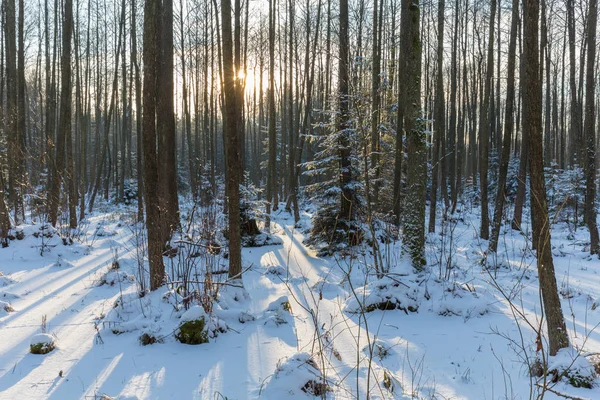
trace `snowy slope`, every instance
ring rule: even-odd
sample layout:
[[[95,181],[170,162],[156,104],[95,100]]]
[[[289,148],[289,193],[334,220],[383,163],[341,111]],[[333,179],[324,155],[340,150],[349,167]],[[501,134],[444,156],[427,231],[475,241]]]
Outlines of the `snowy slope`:
[[[0,399],[93,399],[105,395],[120,399],[267,399],[310,398],[309,392],[322,388],[305,384],[310,381],[329,386],[324,396],[337,399],[376,398],[528,399],[537,386],[530,380],[525,360],[536,356],[535,332],[522,317],[535,327],[539,324],[539,297],[535,261],[522,234],[508,230],[503,233],[497,260],[488,259],[488,268],[482,268],[482,256],[487,246],[476,238],[476,213],[463,216],[444,237],[432,234],[428,239],[429,269],[416,275],[399,255],[399,243],[382,246],[383,262],[392,267],[390,277],[379,280],[370,267],[373,259],[367,247],[350,257],[320,258],[302,243],[305,237],[285,212],[274,216],[272,232],[284,242],[280,245],[243,249],[244,264],[248,267],[243,279],[245,291],[225,286],[214,311],[216,324],[227,324],[227,332],[215,334],[207,344],[194,346],[178,343],[173,336],[185,311],[172,302],[176,294],[165,289],[139,298],[134,280],[137,266],[132,229],[122,214],[115,212],[90,218],[87,233],[72,246],[64,246],[56,235],[51,239],[33,236],[40,226],[25,226],[25,238],[0,251],[0,298],[15,310],[0,314]],[[595,328],[600,321],[599,261],[585,254],[585,231],[570,232],[566,226],[558,225],[553,233],[557,278],[571,340],[579,350],[563,356],[563,365],[570,356],[600,352],[600,333]],[[41,332],[43,315],[47,320],[46,332],[56,337],[57,349],[43,356],[28,353],[32,337]],[[550,387],[555,392],[586,399],[600,399],[600,389],[575,388],[561,381]],[[416,309],[375,310],[364,314],[357,312],[371,304],[380,304],[382,300],[414,305]],[[160,342],[143,347],[138,340],[143,331],[155,334]],[[516,308],[511,308],[502,293],[511,298]],[[544,398],[561,398],[549,391]],[[450,257],[452,269],[443,267]],[[112,269],[118,259],[119,271]],[[436,260],[443,260],[441,269]]]

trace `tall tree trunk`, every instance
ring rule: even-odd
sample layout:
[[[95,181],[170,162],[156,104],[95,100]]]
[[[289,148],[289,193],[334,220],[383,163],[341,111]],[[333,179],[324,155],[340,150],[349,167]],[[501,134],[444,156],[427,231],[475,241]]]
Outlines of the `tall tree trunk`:
[[[138,184],[137,193],[138,208],[137,215],[137,220],[141,222],[144,218],[144,191],[143,154],[142,144],[143,140],[142,119],[143,121],[142,110],[142,87],[141,82],[139,62],[137,54],[137,35],[136,0],[131,0],[131,17],[132,21],[131,34],[131,61],[134,65],[135,73],[136,109],[136,133],[137,137],[136,144],[136,152],[137,186]]]
[[[485,79],[485,89],[483,99],[482,107],[480,111],[479,139],[480,161],[479,167],[481,199],[481,218],[480,237],[484,239],[489,239],[488,193],[488,161],[490,122],[490,101],[492,80],[494,72],[494,62],[493,58],[494,54],[494,34],[495,28],[494,24],[496,11],[497,7],[496,0],[491,0],[490,7],[490,19],[487,58],[487,71]]]
[[[421,44],[419,27],[420,17],[420,0],[402,0],[401,25],[401,47],[403,54],[406,59],[405,70],[406,91],[403,103],[400,107],[404,110],[405,127],[407,143],[407,192],[405,208],[403,248],[405,253],[410,256],[413,267],[420,271],[426,264],[424,248],[425,214],[425,198],[427,169],[426,164],[427,154],[425,130],[421,107]]]
[[[438,0],[438,19],[437,68],[435,96],[434,137],[432,160],[432,183],[430,207],[429,232],[435,232],[437,200],[438,181],[443,154],[441,154],[441,149],[445,134],[445,105],[443,75],[444,28],[445,14],[445,0]],[[445,174],[446,170],[441,172]]]
[[[24,32],[24,0],[19,0],[18,25],[17,83],[17,127],[14,159],[15,163],[14,170],[15,176],[14,181],[15,185],[12,189],[15,224],[19,225],[24,222],[25,213],[23,201],[23,192],[26,185],[25,179],[26,149],[26,101],[25,90],[26,86],[25,75],[25,55]]]
[[[65,0],[65,13],[63,18],[62,41],[61,70],[61,98],[59,122],[59,127],[56,144],[55,168],[53,173],[49,195],[49,213],[48,218],[50,223],[55,227],[58,218],[60,203],[61,186],[66,174],[65,167],[65,146],[68,139],[71,139],[71,135],[66,133],[71,131],[71,50],[72,24],[72,0]],[[75,216],[75,227],[77,220]]]
[[[18,84],[17,61],[16,12],[15,0],[4,0],[3,4],[4,18],[4,38],[6,43],[5,48],[6,72],[6,126],[8,150],[8,167],[9,175],[8,179],[9,199],[10,207],[14,208],[17,203],[17,171],[16,164],[18,160],[18,155],[17,157],[19,132],[18,97],[17,88]]]
[[[159,195],[159,170],[156,144],[157,136],[156,118],[157,108],[156,100],[157,94],[157,79],[159,75],[160,58],[159,29],[161,14],[160,0],[146,0],[144,8],[143,75],[144,82],[143,87],[143,147],[144,169],[144,183],[146,206],[146,224],[148,236],[148,255],[150,271],[150,287],[153,291],[161,286],[164,278],[164,266],[162,254],[164,246],[161,223],[161,211]]]
[[[269,85],[268,100],[269,104],[268,131],[268,157],[267,178],[266,201],[266,229],[269,229],[271,208],[276,208],[276,205],[273,205],[273,201],[276,197],[277,185],[277,167],[276,162],[277,160],[276,125],[275,90],[275,37],[276,15],[276,0],[269,0]]]
[[[552,357],[557,354],[558,350],[569,345],[569,341],[558,294],[551,249],[551,240],[543,170],[542,101],[542,93],[538,44],[539,12],[539,0],[523,0],[524,15],[523,26],[524,46],[524,70],[523,78],[525,89],[523,93],[523,130],[528,132],[527,136],[530,143],[530,181],[531,201],[533,228],[533,239],[537,244],[537,264],[544,311],[546,315],[549,344],[549,353]]]
[[[494,215],[491,238],[489,244],[489,251],[495,253],[497,249],[504,208],[508,168],[514,123],[515,80],[515,70],[516,48],[517,31],[519,20],[519,0],[513,0],[512,5],[511,28],[508,54],[506,107],[505,112],[504,133],[498,181],[498,187],[496,195]]]
[[[586,144],[585,172],[586,178],[585,217],[590,234],[590,254],[600,254],[599,233],[598,233],[596,209],[596,170],[595,147],[595,71],[597,16],[597,0],[590,0],[589,5],[587,35],[587,55],[585,116],[584,129]]]
[[[177,179],[176,142],[174,107],[173,40],[173,0],[162,0],[160,22],[159,50],[160,54],[157,81],[157,93],[156,118],[157,123],[159,172],[158,176],[159,182],[159,196],[163,214],[161,219],[163,239],[163,243],[167,242],[179,225],[179,215]]]
[[[454,211],[458,198],[458,186],[456,181],[456,177],[461,166],[457,162],[457,102],[458,80],[458,67],[457,56],[459,44],[458,40],[459,36],[459,28],[460,14],[459,12],[460,0],[455,0],[454,15],[454,28],[452,40],[451,61],[450,94],[450,112],[448,132],[448,154],[449,158],[448,163],[450,186],[451,202]]]
[[[339,114],[337,122],[337,127],[339,138],[339,157],[341,197],[340,214],[340,218],[345,221],[347,228],[355,218],[356,198],[355,190],[352,184],[354,179],[352,172],[352,167],[350,157],[351,153],[349,135],[349,104],[350,100],[349,95],[349,19],[348,0],[340,0],[340,4],[339,19],[340,23],[339,32],[339,58],[338,81],[338,90]]]
[[[575,31],[575,23],[574,10],[575,12],[574,0],[566,0],[567,16],[567,24],[569,48],[569,59],[570,63],[569,70],[570,100],[570,121],[571,125],[570,129],[571,135],[570,141],[571,145],[571,164],[577,163],[581,165],[583,161],[581,151],[583,144],[581,129],[580,101],[578,97],[576,78],[576,69],[575,48],[576,44]]]
[[[380,82],[381,60],[381,42],[379,21],[380,17],[378,14],[383,14],[383,10],[378,8],[378,0],[373,0],[373,35],[372,58],[371,95],[371,100],[372,104],[371,111],[371,168],[375,181],[373,185],[373,189],[372,198],[377,200],[379,196],[379,184],[380,169],[379,162],[380,144],[379,131],[380,111],[379,111],[381,99],[380,98]],[[370,202],[370,193],[367,194]],[[369,179],[369,175],[364,178]]]
[[[224,100],[224,124],[225,144],[227,159],[227,171],[226,186],[228,198],[229,244],[229,278],[241,278],[242,268],[240,232],[240,195],[239,191],[240,177],[240,172],[242,168],[241,151],[239,130],[240,112],[238,108],[238,91],[236,85],[236,74],[233,55],[234,49],[231,14],[231,0],[221,0],[223,70]]]

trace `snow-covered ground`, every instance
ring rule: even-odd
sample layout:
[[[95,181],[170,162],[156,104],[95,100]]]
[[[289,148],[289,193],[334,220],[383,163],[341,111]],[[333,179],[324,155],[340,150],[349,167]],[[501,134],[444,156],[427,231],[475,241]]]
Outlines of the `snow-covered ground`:
[[[393,398],[488,399],[527,399],[539,391],[537,378],[530,378],[528,363],[538,356],[535,331],[540,324],[540,305],[536,265],[528,242],[520,232],[503,229],[498,254],[481,263],[488,244],[477,237],[478,219],[476,211],[462,214],[455,222],[444,223],[444,235],[429,235],[427,243],[428,268],[416,274],[400,256],[399,243],[381,244],[381,262],[391,273],[380,280],[375,273],[369,246],[344,256],[320,258],[315,250],[304,246],[305,229],[296,229],[290,216],[281,211],[273,215],[272,232],[283,244],[244,249],[244,290],[222,281],[212,310],[207,315],[199,298],[182,299],[176,285],[140,297],[137,281],[139,255],[135,245],[140,231],[131,222],[134,210],[113,208],[89,218],[81,234],[68,246],[39,225],[23,226],[24,240],[16,240],[0,252],[0,399],[95,399],[103,395],[119,399],[264,399],[311,398],[311,393],[337,399]],[[583,227],[573,232],[564,224],[554,226],[553,239],[557,281],[573,348],[550,362],[549,366],[571,364],[585,370],[600,348],[600,276],[600,261],[586,253],[587,232]],[[182,322],[205,317],[209,342],[201,345],[181,344],[175,337]],[[600,399],[600,388],[574,388],[563,380],[549,384],[544,399],[562,398],[558,394],[587,399]],[[29,353],[35,336],[42,333],[53,336],[56,348],[46,355]],[[139,341],[143,333],[155,343],[144,346]],[[308,227],[310,214],[304,213],[300,226]]]

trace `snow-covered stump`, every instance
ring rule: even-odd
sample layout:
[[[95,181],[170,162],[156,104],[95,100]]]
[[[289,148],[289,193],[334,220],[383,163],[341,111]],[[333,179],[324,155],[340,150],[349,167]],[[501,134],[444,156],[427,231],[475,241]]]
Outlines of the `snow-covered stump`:
[[[30,353],[35,354],[46,354],[52,351],[56,348],[56,342],[55,337],[51,335],[46,333],[40,333],[32,337],[30,345]]]

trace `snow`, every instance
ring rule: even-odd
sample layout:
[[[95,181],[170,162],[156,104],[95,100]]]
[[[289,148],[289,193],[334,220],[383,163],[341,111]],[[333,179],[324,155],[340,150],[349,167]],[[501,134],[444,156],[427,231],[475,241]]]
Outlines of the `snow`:
[[[379,276],[373,267],[373,257],[369,245],[328,257],[319,257],[316,250],[303,244],[310,226],[311,209],[305,209],[298,227],[284,210],[271,215],[273,245],[243,249],[243,285],[215,272],[227,266],[222,254],[213,258],[215,290],[206,290],[199,283],[192,292],[183,292],[178,282],[149,293],[138,286],[139,254],[135,245],[139,232],[134,208],[101,205],[98,213],[88,218],[73,245],[64,245],[56,230],[46,225],[23,225],[24,240],[14,240],[0,254],[0,399],[82,399],[105,395],[119,399],[279,399],[312,397],[309,390],[316,383],[327,383],[327,399],[382,399],[437,398],[474,399],[529,398],[530,388],[537,393],[543,380],[529,377],[530,363],[542,356],[536,345],[541,308],[535,258],[530,246],[530,234],[502,228],[498,254],[486,257],[487,244],[477,238],[478,208],[460,207],[454,220],[445,221],[445,235],[428,234],[426,252],[429,266],[417,274],[400,254],[401,243],[394,238],[380,245],[385,276]],[[591,377],[593,389],[573,388],[565,376],[552,383],[544,399],[560,399],[560,394],[589,399],[600,399],[594,368],[600,352],[599,260],[589,256],[587,230],[562,221],[552,227],[557,282],[572,346],[549,359],[548,369],[569,370],[572,374]],[[183,322],[204,318],[210,342],[199,345],[183,345],[174,336]],[[60,347],[43,356],[29,354],[29,344],[42,339],[59,341]],[[174,258],[166,263],[170,281],[177,281],[172,272],[183,262],[202,262],[204,255],[194,259]],[[144,333],[154,339],[151,344],[139,342]],[[40,334],[45,317],[47,334]]]
[[[54,344],[55,340],[53,336],[49,334],[45,333],[41,333],[33,336],[30,343],[31,345],[40,344],[47,344],[45,345]]]

